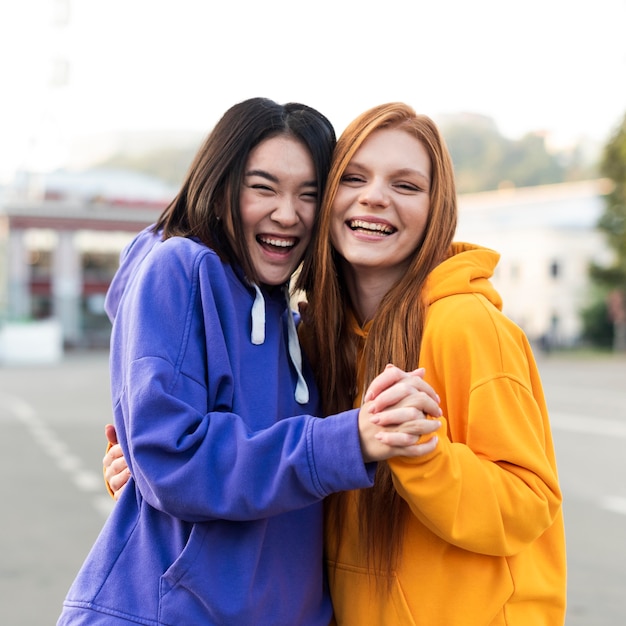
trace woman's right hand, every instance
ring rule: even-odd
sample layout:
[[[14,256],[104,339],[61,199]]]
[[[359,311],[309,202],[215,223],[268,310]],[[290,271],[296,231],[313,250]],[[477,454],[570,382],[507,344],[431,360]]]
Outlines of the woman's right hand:
[[[119,499],[122,490],[130,478],[130,471],[124,458],[122,449],[117,440],[117,436],[115,428],[112,424],[105,425],[105,434],[110,446],[103,459],[104,473],[105,480],[112,495],[115,500]]]
[[[364,462],[384,460],[395,456],[418,457],[432,452],[437,446],[437,436],[432,434],[442,425],[436,418],[443,414],[439,406],[439,397],[433,389],[424,379],[424,370],[420,369],[410,372],[406,372],[392,365],[388,365],[384,371],[372,381],[364,396],[364,403],[359,413],[359,431]]]

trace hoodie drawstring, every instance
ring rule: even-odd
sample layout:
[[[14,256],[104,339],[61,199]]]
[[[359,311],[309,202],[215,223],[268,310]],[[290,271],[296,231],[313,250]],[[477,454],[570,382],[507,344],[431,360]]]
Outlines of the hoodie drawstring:
[[[255,298],[253,303],[251,312],[252,322],[251,342],[255,345],[260,345],[264,343],[265,339],[265,302],[260,289],[257,284],[252,284],[252,286],[255,290]]]
[[[295,391],[295,399],[300,404],[306,404],[309,400],[309,391],[302,372],[302,354],[293,314],[291,310],[289,289],[286,285],[283,289],[287,303],[288,333],[288,348],[290,357],[296,371],[298,378]]]
[[[291,361],[296,371],[297,377],[297,381],[294,396],[296,401],[300,404],[306,404],[309,400],[309,391],[302,372],[302,355],[293,314],[290,307],[289,289],[286,285],[283,290],[287,304],[288,350]],[[252,306],[251,315],[252,326],[251,335],[251,342],[255,345],[260,345],[264,343],[265,339],[265,301],[261,291],[258,285],[251,284],[255,291],[255,298]]]

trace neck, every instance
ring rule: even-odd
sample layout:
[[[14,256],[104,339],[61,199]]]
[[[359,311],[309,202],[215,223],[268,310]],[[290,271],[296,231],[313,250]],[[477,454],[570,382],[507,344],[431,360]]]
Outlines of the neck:
[[[362,326],[373,318],[382,300],[398,278],[379,271],[367,269],[358,269],[345,263],[344,268],[344,275],[347,288],[357,320]]]

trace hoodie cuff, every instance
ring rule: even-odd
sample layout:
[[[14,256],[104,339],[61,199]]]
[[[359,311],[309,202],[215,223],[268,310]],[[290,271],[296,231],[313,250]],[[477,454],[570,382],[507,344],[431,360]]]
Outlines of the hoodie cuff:
[[[374,476],[376,471],[377,463],[365,463],[362,455],[358,427],[358,418],[359,408],[351,410],[324,418],[313,419],[310,434],[310,446],[312,458],[312,470],[315,474],[321,490],[326,495],[340,491],[372,487],[374,483]]]

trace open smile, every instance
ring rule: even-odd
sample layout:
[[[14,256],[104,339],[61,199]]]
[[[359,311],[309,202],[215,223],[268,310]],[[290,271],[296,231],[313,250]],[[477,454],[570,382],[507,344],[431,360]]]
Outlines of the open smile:
[[[386,236],[396,233],[397,229],[389,224],[378,222],[372,222],[361,219],[353,219],[346,222],[348,226],[352,231],[371,235]]]
[[[273,253],[286,255],[299,243],[300,239],[296,237],[281,237],[266,235],[257,235],[256,240],[263,248]]]

